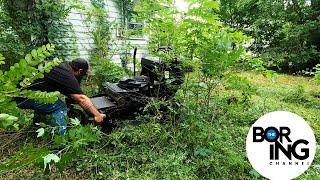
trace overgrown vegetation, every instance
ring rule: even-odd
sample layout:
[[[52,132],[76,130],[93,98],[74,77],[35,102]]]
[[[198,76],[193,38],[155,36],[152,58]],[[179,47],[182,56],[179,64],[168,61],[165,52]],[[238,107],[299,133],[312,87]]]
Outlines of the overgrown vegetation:
[[[261,0],[257,1],[253,0],[242,0],[238,1],[232,0],[223,0],[221,3],[220,16],[223,22],[253,37],[254,39],[250,48],[254,53],[262,57],[266,66],[278,71],[293,73],[311,68],[319,63],[320,38],[319,15],[320,2],[316,0],[306,1],[308,0],[299,0],[285,1],[281,0],[269,1]]]
[[[198,74],[194,73],[189,75],[189,80],[177,94],[177,98],[184,102],[182,108],[173,110],[179,112],[180,117],[170,116],[169,122],[164,124],[158,122],[156,117],[162,115],[140,117],[149,122],[139,126],[126,126],[125,128],[113,131],[109,136],[101,134],[102,138],[97,143],[98,137],[83,133],[76,136],[77,138],[66,137],[67,141],[57,139],[55,143],[61,143],[69,145],[87,142],[91,139],[89,146],[81,146],[79,154],[75,155],[76,148],[70,146],[68,150],[62,145],[61,163],[66,164],[62,173],[55,173],[54,167],[61,165],[52,165],[52,171],[49,175],[53,178],[61,178],[68,174],[74,177],[93,178],[190,178],[202,177],[207,178],[238,179],[253,179],[259,177],[251,167],[245,156],[245,138],[252,123],[263,114],[276,110],[285,110],[298,113],[308,121],[314,130],[317,140],[320,133],[318,118],[315,114],[319,114],[319,98],[309,96],[307,100],[313,103],[311,107],[304,101],[294,101],[288,102],[280,99],[291,91],[295,91],[295,82],[299,82],[306,88],[305,93],[309,94],[319,87],[308,78],[296,78],[280,74],[274,82],[264,76],[251,72],[235,75],[240,79],[245,77],[251,80],[247,84],[256,88],[248,102],[244,101],[247,88],[238,88],[232,81],[224,82],[212,94],[209,109],[206,104],[207,90],[198,80]],[[42,178],[48,175],[43,172],[43,167],[42,163],[37,166],[30,164],[9,172],[1,167],[2,178],[10,176],[17,178],[35,177]],[[313,179],[319,177],[319,171],[316,166],[320,163],[318,153],[313,165],[301,179]],[[35,140],[30,137],[27,143],[42,147],[49,140]],[[23,135],[19,143],[25,143],[24,137],[29,135]],[[91,127],[83,128],[92,133]],[[29,157],[38,147],[28,153]],[[51,139],[50,130],[46,130],[47,133]],[[37,156],[39,163],[42,157]],[[74,129],[70,134],[74,137]],[[8,163],[13,161],[8,160],[3,162]],[[0,137],[5,141],[5,137]],[[5,152],[10,154],[13,152]]]
[[[14,98],[24,98],[33,99],[41,102],[48,103],[52,103],[56,101],[60,92],[53,92],[49,93],[38,91],[34,91],[27,89],[34,81],[40,78],[43,78],[45,73],[49,72],[52,68],[62,62],[60,59],[56,58],[51,61],[43,62],[53,54],[54,50],[54,46],[49,44],[36,49],[31,51],[31,53],[26,55],[24,59],[22,59],[7,71],[0,71],[0,81],[1,85],[0,90],[0,113],[0,128],[9,129],[13,129],[18,130],[20,126],[25,124],[29,120],[25,118],[23,112],[18,108]],[[5,58],[0,54],[0,64],[5,64]]]
[[[81,7],[77,0],[51,0],[41,1],[13,0],[1,0],[0,3],[0,35],[1,33],[0,42],[0,52],[6,59],[6,66],[1,68],[7,68],[17,62],[25,54],[33,49],[48,43],[54,44],[56,47],[55,55],[60,58],[64,59],[78,55],[78,49],[75,47],[76,39],[74,32],[71,25],[66,19],[71,10],[81,8]]]
[[[189,12],[179,12],[173,1],[153,0],[155,1],[137,0],[134,9],[138,14],[135,18],[145,21],[144,32],[149,38],[149,49],[151,54],[168,63],[177,58],[192,67],[194,71],[185,75],[185,80],[171,102],[155,99],[145,108],[145,113],[136,118],[144,123],[138,126],[126,125],[122,128],[115,129],[109,134],[105,134],[96,126],[90,125],[84,126],[76,119],[70,119],[66,136],[55,136],[55,128],[42,123],[36,132],[27,127],[18,131],[9,131],[27,123],[12,116],[23,117],[24,113],[16,107],[13,98],[21,96],[46,102],[53,102],[57,97],[57,93],[30,92],[23,89],[60,61],[58,58],[45,64],[38,64],[44,59],[52,56],[53,48],[50,44],[34,50],[18,63],[5,72],[0,71],[0,142],[6,142],[0,148],[0,178],[49,178],[118,179],[126,178],[149,179],[256,179],[262,178],[251,166],[246,157],[245,148],[245,140],[250,127],[258,118],[268,112],[279,110],[295,112],[304,118],[312,127],[318,141],[320,136],[319,112],[319,85],[312,78],[283,75],[276,75],[265,67],[270,57],[275,66],[285,68],[287,62],[292,62],[295,68],[304,69],[302,61],[311,62],[317,55],[310,39],[304,39],[302,45],[292,39],[307,36],[308,27],[292,37],[290,33],[303,25],[297,21],[293,4],[286,5],[285,13],[292,13],[284,16],[280,1],[271,2],[263,1],[223,1],[219,2],[208,0],[190,1]],[[95,43],[90,55],[93,72],[88,90],[93,94],[97,93],[106,81],[116,81],[124,75],[124,70],[110,61],[113,52],[110,46],[112,39],[110,34],[112,23],[108,21],[104,1],[91,0],[92,9],[88,9],[89,15],[86,23],[93,25],[89,32]],[[319,167],[320,157],[318,152],[312,166],[300,179],[317,179],[320,175]],[[4,39],[11,43],[22,40],[6,29],[7,35]],[[262,57],[255,57],[249,53],[246,47],[253,40],[239,31],[243,31],[254,38],[251,50]],[[309,6],[303,4],[299,1],[305,16]],[[267,15],[272,5],[276,9],[275,14]],[[291,27],[286,29],[277,23],[284,22]],[[319,79],[319,70],[317,66],[313,74]],[[166,52],[158,50],[162,47],[171,48]],[[167,106],[168,112],[163,114],[162,106]],[[307,53],[309,57],[301,59],[303,53]],[[4,57],[0,55],[0,64],[4,63]],[[259,7],[262,13],[256,12],[255,7]],[[266,21],[262,20],[263,14],[267,17]],[[299,58],[295,56],[300,51]]]
[[[92,66],[91,75],[86,83],[86,85],[90,87],[88,91],[89,94],[96,94],[102,90],[104,86],[105,82],[115,82],[122,78],[125,73],[123,69],[119,66],[110,61],[113,57],[117,50],[117,45],[114,41],[111,36],[111,29],[114,29],[115,23],[109,21],[108,17],[108,13],[106,10],[106,6],[105,1],[99,0],[91,0],[92,8],[86,9],[88,15],[85,21],[88,26],[92,28],[89,29],[89,34],[92,38],[94,42],[94,46],[90,52],[90,65]]]

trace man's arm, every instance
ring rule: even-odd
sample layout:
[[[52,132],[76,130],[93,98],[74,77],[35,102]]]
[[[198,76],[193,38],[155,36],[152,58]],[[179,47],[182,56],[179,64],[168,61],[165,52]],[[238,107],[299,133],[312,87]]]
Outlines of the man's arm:
[[[96,123],[99,124],[101,124],[102,123],[105,116],[105,114],[100,113],[97,109],[93,104],[91,100],[86,95],[80,94],[70,94],[71,98],[77,103],[85,110],[93,115]]]

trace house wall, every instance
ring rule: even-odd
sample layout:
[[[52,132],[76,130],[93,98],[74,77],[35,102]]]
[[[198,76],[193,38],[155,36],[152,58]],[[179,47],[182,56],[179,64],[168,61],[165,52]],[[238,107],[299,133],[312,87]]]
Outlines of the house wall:
[[[125,39],[119,35],[120,33],[119,24],[121,24],[121,11],[117,8],[117,4],[112,0],[105,0],[106,8],[105,6],[107,12],[109,16],[109,20],[113,24],[111,31],[112,40],[110,46],[112,47],[111,54],[111,60],[118,64],[122,63],[120,57],[129,52],[128,56],[133,56],[133,48],[127,50],[125,44],[129,44],[133,46],[138,46],[137,56],[137,60],[148,55],[148,51],[146,49],[147,42],[147,38],[135,39]],[[90,35],[90,28],[95,25],[88,25],[85,22],[87,15],[85,11],[81,10],[73,10],[69,15],[68,20],[72,25],[74,29],[76,38],[76,44],[79,50],[80,56],[81,57],[89,59],[89,53],[91,48],[94,47],[94,42]],[[82,0],[83,3],[87,8],[91,8],[91,4],[90,0]]]

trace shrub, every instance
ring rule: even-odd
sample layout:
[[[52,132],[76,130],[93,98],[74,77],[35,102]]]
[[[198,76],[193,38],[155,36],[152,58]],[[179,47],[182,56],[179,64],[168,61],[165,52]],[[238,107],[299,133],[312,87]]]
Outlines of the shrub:
[[[43,78],[45,73],[49,72],[52,68],[62,62],[61,60],[56,58],[51,61],[43,61],[50,57],[54,51],[54,46],[48,44],[37,49],[26,55],[24,59],[21,59],[19,63],[15,63],[14,65],[10,67],[10,70],[4,72],[0,71],[0,113],[0,128],[11,129],[17,129],[23,124],[25,119],[22,111],[18,108],[14,98],[19,97],[31,99],[46,103],[51,103],[57,100],[59,93],[55,92],[48,93],[39,91],[34,91],[26,89],[37,79]],[[5,64],[4,57],[0,55],[0,65]]]
[[[291,103],[305,103],[309,101],[307,95],[306,95],[304,87],[302,85],[298,85],[295,89],[291,90],[285,95],[284,96],[282,99],[283,99],[283,101]]]
[[[89,95],[93,95],[98,93],[102,91],[104,88],[104,84],[107,82],[116,82],[120,80],[125,74],[125,72],[123,68],[114,63],[109,60],[104,59],[106,60],[97,61],[97,59],[94,64],[91,68],[93,72],[91,72],[88,80],[85,84],[85,89],[91,92],[88,92]]]
[[[227,89],[231,89],[241,91],[241,93],[243,97],[243,102],[248,102],[250,99],[252,95],[256,93],[256,88],[252,86],[248,79],[241,77],[232,75],[228,77],[226,77],[226,81],[225,85]]]

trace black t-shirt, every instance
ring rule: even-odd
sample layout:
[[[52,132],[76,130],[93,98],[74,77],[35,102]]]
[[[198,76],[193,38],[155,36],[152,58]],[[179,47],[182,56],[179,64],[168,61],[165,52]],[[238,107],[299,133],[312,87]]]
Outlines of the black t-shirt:
[[[59,65],[53,68],[50,72],[45,74],[43,79],[40,79],[36,81],[31,85],[29,89],[50,92],[58,91],[62,94],[69,96],[72,94],[83,94],[83,93],[80,87],[80,84],[74,75],[72,71],[72,69],[68,62],[64,62]]]

